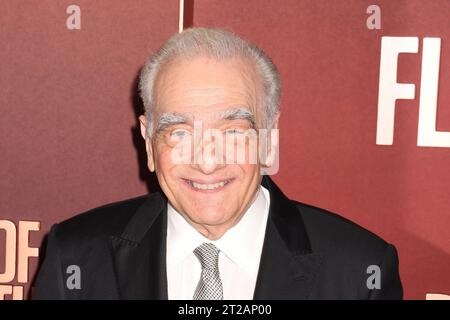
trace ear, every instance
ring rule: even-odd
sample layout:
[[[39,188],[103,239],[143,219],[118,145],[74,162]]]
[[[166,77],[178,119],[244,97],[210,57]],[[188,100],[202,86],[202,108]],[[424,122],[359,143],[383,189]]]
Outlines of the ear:
[[[153,154],[153,148],[152,141],[148,135],[147,132],[147,121],[145,116],[142,114],[139,118],[141,135],[144,138],[145,142],[146,149],[147,155],[147,164],[150,171],[153,172],[155,171],[155,164]]]

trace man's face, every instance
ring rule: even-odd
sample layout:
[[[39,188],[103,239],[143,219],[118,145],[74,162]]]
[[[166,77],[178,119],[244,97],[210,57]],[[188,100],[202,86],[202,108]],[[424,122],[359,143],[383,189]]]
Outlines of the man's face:
[[[194,123],[201,124],[203,132],[209,129],[218,129],[226,135],[235,135],[251,128],[258,129],[262,123],[262,117],[260,109],[261,85],[259,78],[252,66],[239,59],[222,62],[203,57],[198,57],[187,60],[178,60],[165,65],[159,74],[155,86],[154,133],[151,138],[146,137],[149,170],[156,172],[161,188],[174,208],[192,225],[205,236],[211,239],[219,238],[231,227],[235,225],[253,201],[261,181],[260,164],[242,163],[221,163],[208,151],[198,163],[177,163],[173,156],[173,141],[191,140],[194,129]],[[245,110],[254,117],[253,122],[246,116],[242,116],[242,112],[233,112],[238,109]],[[146,129],[145,117],[141,116],[141,132],[145,137]],[[207,148],[208,143],[202,143],[200,149]]]

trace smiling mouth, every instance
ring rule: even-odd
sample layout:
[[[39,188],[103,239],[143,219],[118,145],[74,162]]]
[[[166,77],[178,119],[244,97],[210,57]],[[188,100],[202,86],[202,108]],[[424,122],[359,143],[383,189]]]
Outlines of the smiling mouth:
[[[196,182],[188,179],[183,179],[187,184],[195,190],[200,191],[217,191],[223,188],[233,180],[225,180],[214,183],[207,184],[203,183]]]

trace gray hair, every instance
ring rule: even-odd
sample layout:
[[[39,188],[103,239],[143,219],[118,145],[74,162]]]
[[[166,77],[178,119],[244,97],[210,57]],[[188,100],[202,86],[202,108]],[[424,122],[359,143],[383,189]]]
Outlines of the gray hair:
[[[178,57],[187,58],[203,55],[220,61],[240,57],[253,61],[255,68],[261,77],[263,89],[264,122],[267,129],[271,127],[279,111],[280,96],[281,90],[281,83],[279,74],[273,62],[260,48],[255,45],[250,43],[229,31],[220,29],[204,28],[189,28],[180,33],[173,36],[146,62],[140,73],[139,86],[140,95],[144,105],[147,122],[147,134],[152,137],[153,129],[154,90],[155,81],[162,65]]]

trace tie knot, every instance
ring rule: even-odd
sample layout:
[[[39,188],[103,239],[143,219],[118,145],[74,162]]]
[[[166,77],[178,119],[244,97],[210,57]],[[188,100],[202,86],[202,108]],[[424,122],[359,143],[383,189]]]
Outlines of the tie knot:
[[[203,244],[197,247],[194,251],[194,253],[200,261],[202,268],[211,269],[211,270],[218,269],[218,260],[220,251],[214,244],[210,243],[203,243]]]

